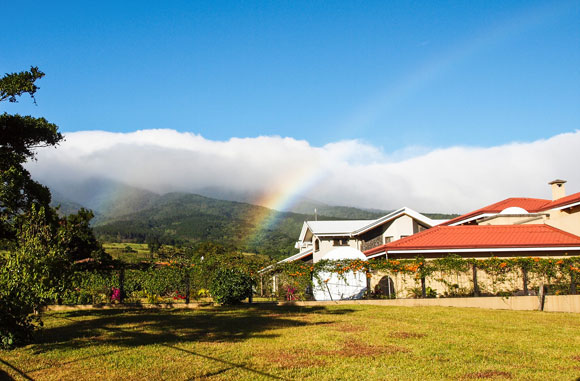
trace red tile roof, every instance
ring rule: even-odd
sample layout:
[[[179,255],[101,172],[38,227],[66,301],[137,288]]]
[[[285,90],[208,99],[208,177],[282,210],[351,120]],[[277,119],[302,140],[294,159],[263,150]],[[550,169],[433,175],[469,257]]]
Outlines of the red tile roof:
[[[505,209],[511,207],[520,207],[531,213],[537,212],[541,210],[547,205],[553,203],[549,200],[532,198],[509,198],[482,208],[447,221],[439,225],[448,225],[487,213],[494,214],[499,213]],[[580,192],[578,196],[580,199]]]
[[[540,211],[543,211],[575,203],[580,202],[580,192],[552,201],[540,208]]]
[[[469,249],[502,248],[527,248],[536,247],[540,248],[551,247],[580,247],[580,237],[553,227],[543,224],[536,225],[472,225],[450,226],[438,226],[413,235],[378,247],[364,252],[367,256],[387,251],[408,250]]]

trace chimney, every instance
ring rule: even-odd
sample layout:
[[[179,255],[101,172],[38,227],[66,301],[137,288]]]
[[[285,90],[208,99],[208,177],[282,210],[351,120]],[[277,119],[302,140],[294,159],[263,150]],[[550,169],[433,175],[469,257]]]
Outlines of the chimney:
[[[559,199],[566,196],[565,188],[564,184],[567,182],[564,180],[557,179],[555,180],[550,182],[549,184],[551,185],[552,189],[552,199],[555,200]]]

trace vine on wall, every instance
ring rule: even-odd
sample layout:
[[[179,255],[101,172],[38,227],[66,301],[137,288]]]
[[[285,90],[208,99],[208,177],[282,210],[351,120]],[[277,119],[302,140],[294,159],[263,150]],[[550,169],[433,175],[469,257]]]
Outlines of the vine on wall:
[[[468,290],[459,286],[459,277],[473,278],[474,267],[487,275],[488,281],[478,286],[483,294],[502,295],[508,293],[501,288],[507,283],[511,284],[513,291],[524,289],[533,282],[551,285],[555,294],[577,293],[576,279],[580,278],[580,257],[552,258],[529,257],[521,258],[503,258],[493,257],[486,259],[468,259],[455,255],[449,255],[443,258],[428,260],[422,258],[389,260],[385,259],[372,259],[368,261],[354,260],[345,260],[333,261],[323,260],[313,264],[306,264],[302,262],[292,262],[275,265],[271,271],[278,276],[281,292],[287,289],[296,290],[299,298],[305,298],[303,291],[311,287],[316,277],[320,283],[327,280],[320,278],[320,274],[335,273],[341,276],[350,271],[367,273],[370,278],[372,273],[384,273],[395,276],[403,276],[414,280],[425,288],[425,280],[437,281],[445,285],[447,289],[442,296],[459,296],[474,292],[474,288]]]

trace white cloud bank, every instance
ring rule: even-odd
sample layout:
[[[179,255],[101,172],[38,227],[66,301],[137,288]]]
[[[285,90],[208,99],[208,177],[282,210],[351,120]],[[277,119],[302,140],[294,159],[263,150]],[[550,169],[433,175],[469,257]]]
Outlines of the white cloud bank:
[[[418,152],[408,148],[398,153],[388,154],[373,146],[359,141],[342,141],[315,148],[305,141],[278,137],[234,138],[227,141],[213,141],[194,134],[164,129],[138,131],[130,133],[114,133],[99,131],[85,131],[66,134],[66,140],[56,149],[41,149],[38,154],[38,161],[29,164],[29,169],[37,180],[51,184],[102,177],[160,193],[175,191],[195,192],[200,189],[217,188],[248,194],[279,194],[279,200],[295,193],[333,205],[347,205],[370,208],[390,209],[406,206],[425,212],[465,212],[504,198],[517,196],[551,198],[548,181],[558,178],[568,179],[568,193],[580,191],[580,173],[576,166],[580,161],[580,131],[562,134],[547,139],[524,143],[513,143],[489,148],[467,147],[453,147],[433,150],[410,157],[408,152]],[[269,206],[274,207],[280,204],[270,202]]]

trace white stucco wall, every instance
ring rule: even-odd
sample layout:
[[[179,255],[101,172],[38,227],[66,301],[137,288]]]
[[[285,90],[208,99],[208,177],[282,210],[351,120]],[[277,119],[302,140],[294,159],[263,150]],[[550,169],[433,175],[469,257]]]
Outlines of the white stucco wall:
[[[544,222],[547,224],[554,227],[568,232],[580,236],[580,206],[575,207],[565,211],[559,210],[550,211],[550,217]]]
[[[405,236],[410,236],[418,231],[418,226],[413,218],[407,215],[403,215],[392,222],[387,228],[383,234],[383,243],[387,237],[392,237],[392,241],[397,240]]]

